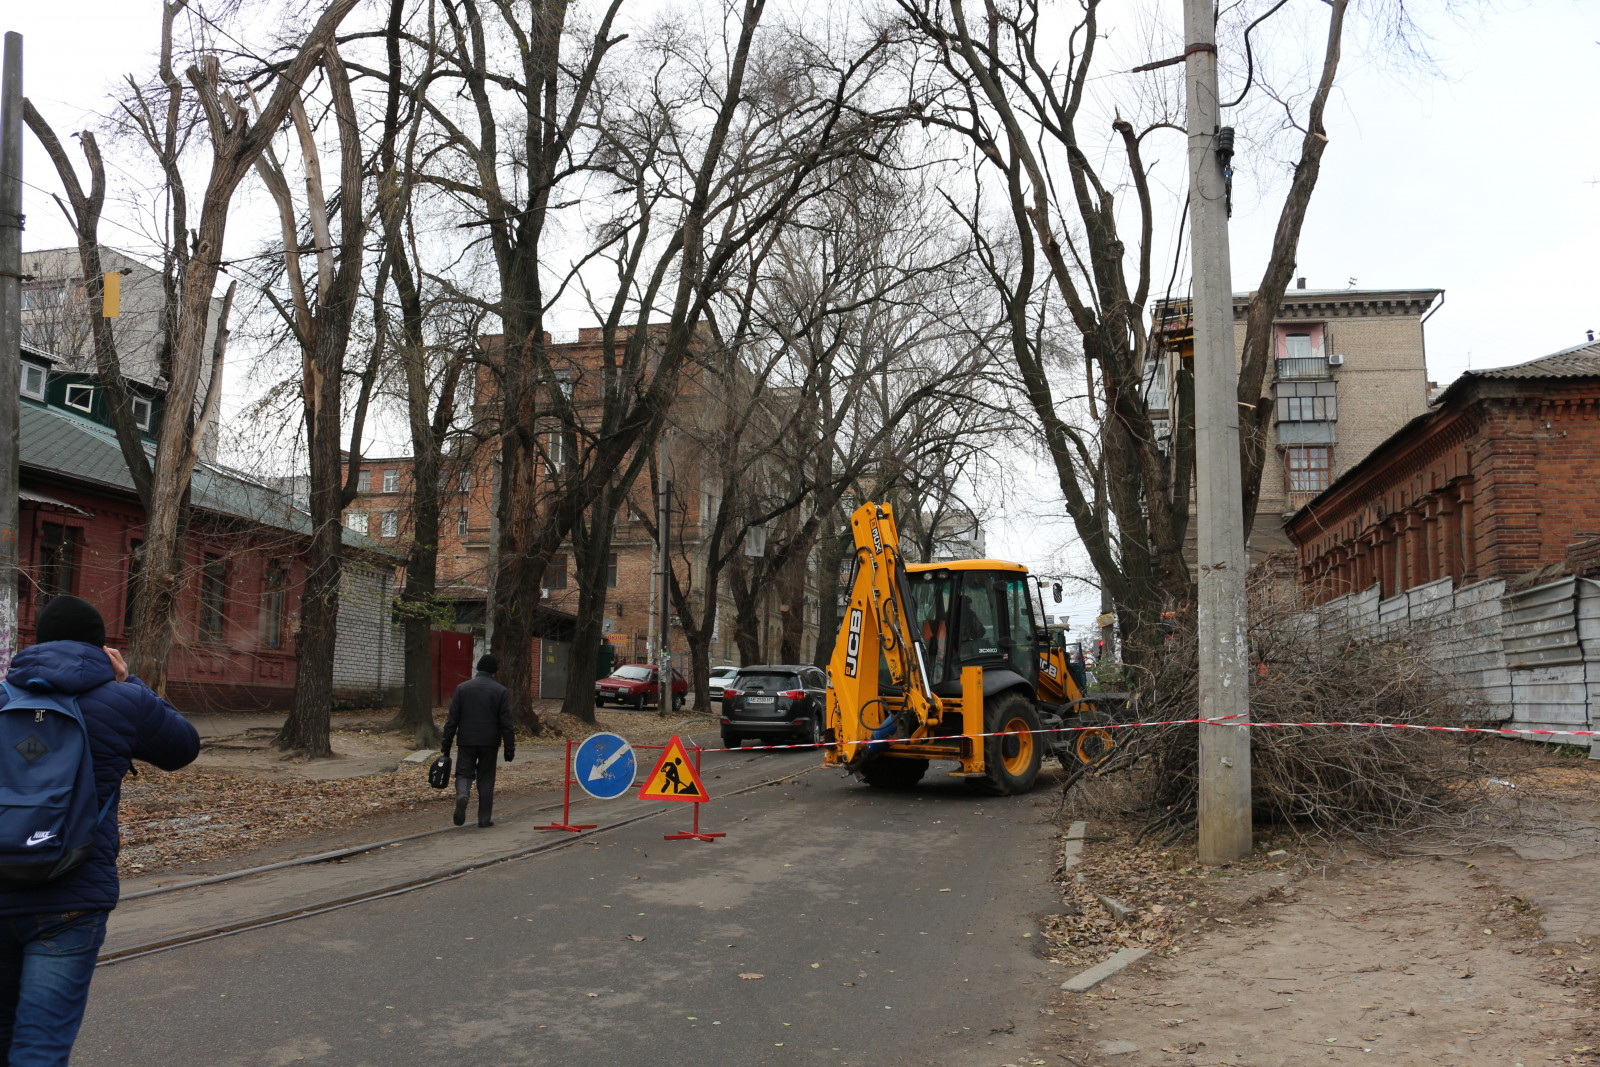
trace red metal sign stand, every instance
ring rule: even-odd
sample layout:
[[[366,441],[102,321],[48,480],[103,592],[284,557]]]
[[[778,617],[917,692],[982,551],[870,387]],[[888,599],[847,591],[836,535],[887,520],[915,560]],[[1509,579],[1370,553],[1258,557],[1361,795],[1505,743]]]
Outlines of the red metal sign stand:
[[[572,752],[573,742],[569,739],[566,743],[566,760],[564,768],[563,814],[560,822],[536,826],[536,830],[557,830],[577,833],[587,829],[597,828],[597,824],[571,824],[570,819],[570,787],[572,783]]]
[[[699,812],[702,802],[696,800],[693,804],[693,830],[664,835],[664,840],[685,840],[690,839],[704,841],[713,841],[718,838],[725,837],[725,833],[702,832],[699,828]],[[699,746],[695,746],[695,771],[698,778],[701,767],[701,757],[704,750]]]

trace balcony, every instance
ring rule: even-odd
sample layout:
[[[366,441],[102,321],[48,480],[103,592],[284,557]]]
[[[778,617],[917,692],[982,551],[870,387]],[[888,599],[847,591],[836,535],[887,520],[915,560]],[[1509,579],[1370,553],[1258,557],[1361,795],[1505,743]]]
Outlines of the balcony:
[[[1276,381],[1294,380],[1331,379],[1331,369],[1327,356],[1300,356],[1296,357],[1281,358],[1276,361]]]

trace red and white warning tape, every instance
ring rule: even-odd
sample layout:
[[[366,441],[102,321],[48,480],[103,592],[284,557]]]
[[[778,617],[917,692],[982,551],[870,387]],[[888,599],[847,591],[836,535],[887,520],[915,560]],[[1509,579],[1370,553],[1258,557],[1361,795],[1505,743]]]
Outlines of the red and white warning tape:
[[[1502,736],[1537,736],[1600,737],[1600,731],[1459,727],[1387,722],[1327,721],[1276,722],[1272,721],[1228,722],[1238,715],[1218,718],[1149,721],[1050,728],[1028,731],[1004,731],[917,738],[898,738],[856,742],[860,744],[915,744],[962,739],[981,739],[990,737],[1013,736],[1025,732],[1035,734],[1054,734],[1102,730],[1108,731],[1145,727],[1210,724],[1215,725],[1240,725],[1251,728],[1294,727],[1361,727],[1461,733],[1488,734]],[[832,748],[829,742],[770,745],[756,745],[740,748],[708,748],[704,751],[735,751]]]

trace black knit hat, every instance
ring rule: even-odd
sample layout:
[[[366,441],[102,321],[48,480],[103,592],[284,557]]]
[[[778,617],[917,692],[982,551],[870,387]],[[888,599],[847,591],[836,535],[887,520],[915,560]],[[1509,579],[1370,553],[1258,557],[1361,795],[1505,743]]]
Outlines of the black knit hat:
[[[483,673],[493,674],[497,673],[498,667],[498,659],[492,654],[484,654],[477,662],[477,671]]]
[[[86,601],[71,595],[59,595],[52,598],[38,614],[36,631],[38,643],[66,640],[78,641],[102,647],[107,640],[104,621],[96,608]]]

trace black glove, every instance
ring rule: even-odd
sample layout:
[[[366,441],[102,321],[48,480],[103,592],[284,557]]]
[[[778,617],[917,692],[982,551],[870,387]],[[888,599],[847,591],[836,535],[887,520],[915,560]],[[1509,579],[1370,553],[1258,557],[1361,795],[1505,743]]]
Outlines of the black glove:
[[[450,756],[451,748],[451,744],[447,742],[442,744],[441,751],[442,755],[447,758]]]
[[[514,747],[510,746],[506,746],[504,750],[504,761],[507,763],[513,762],[514,756]]]

